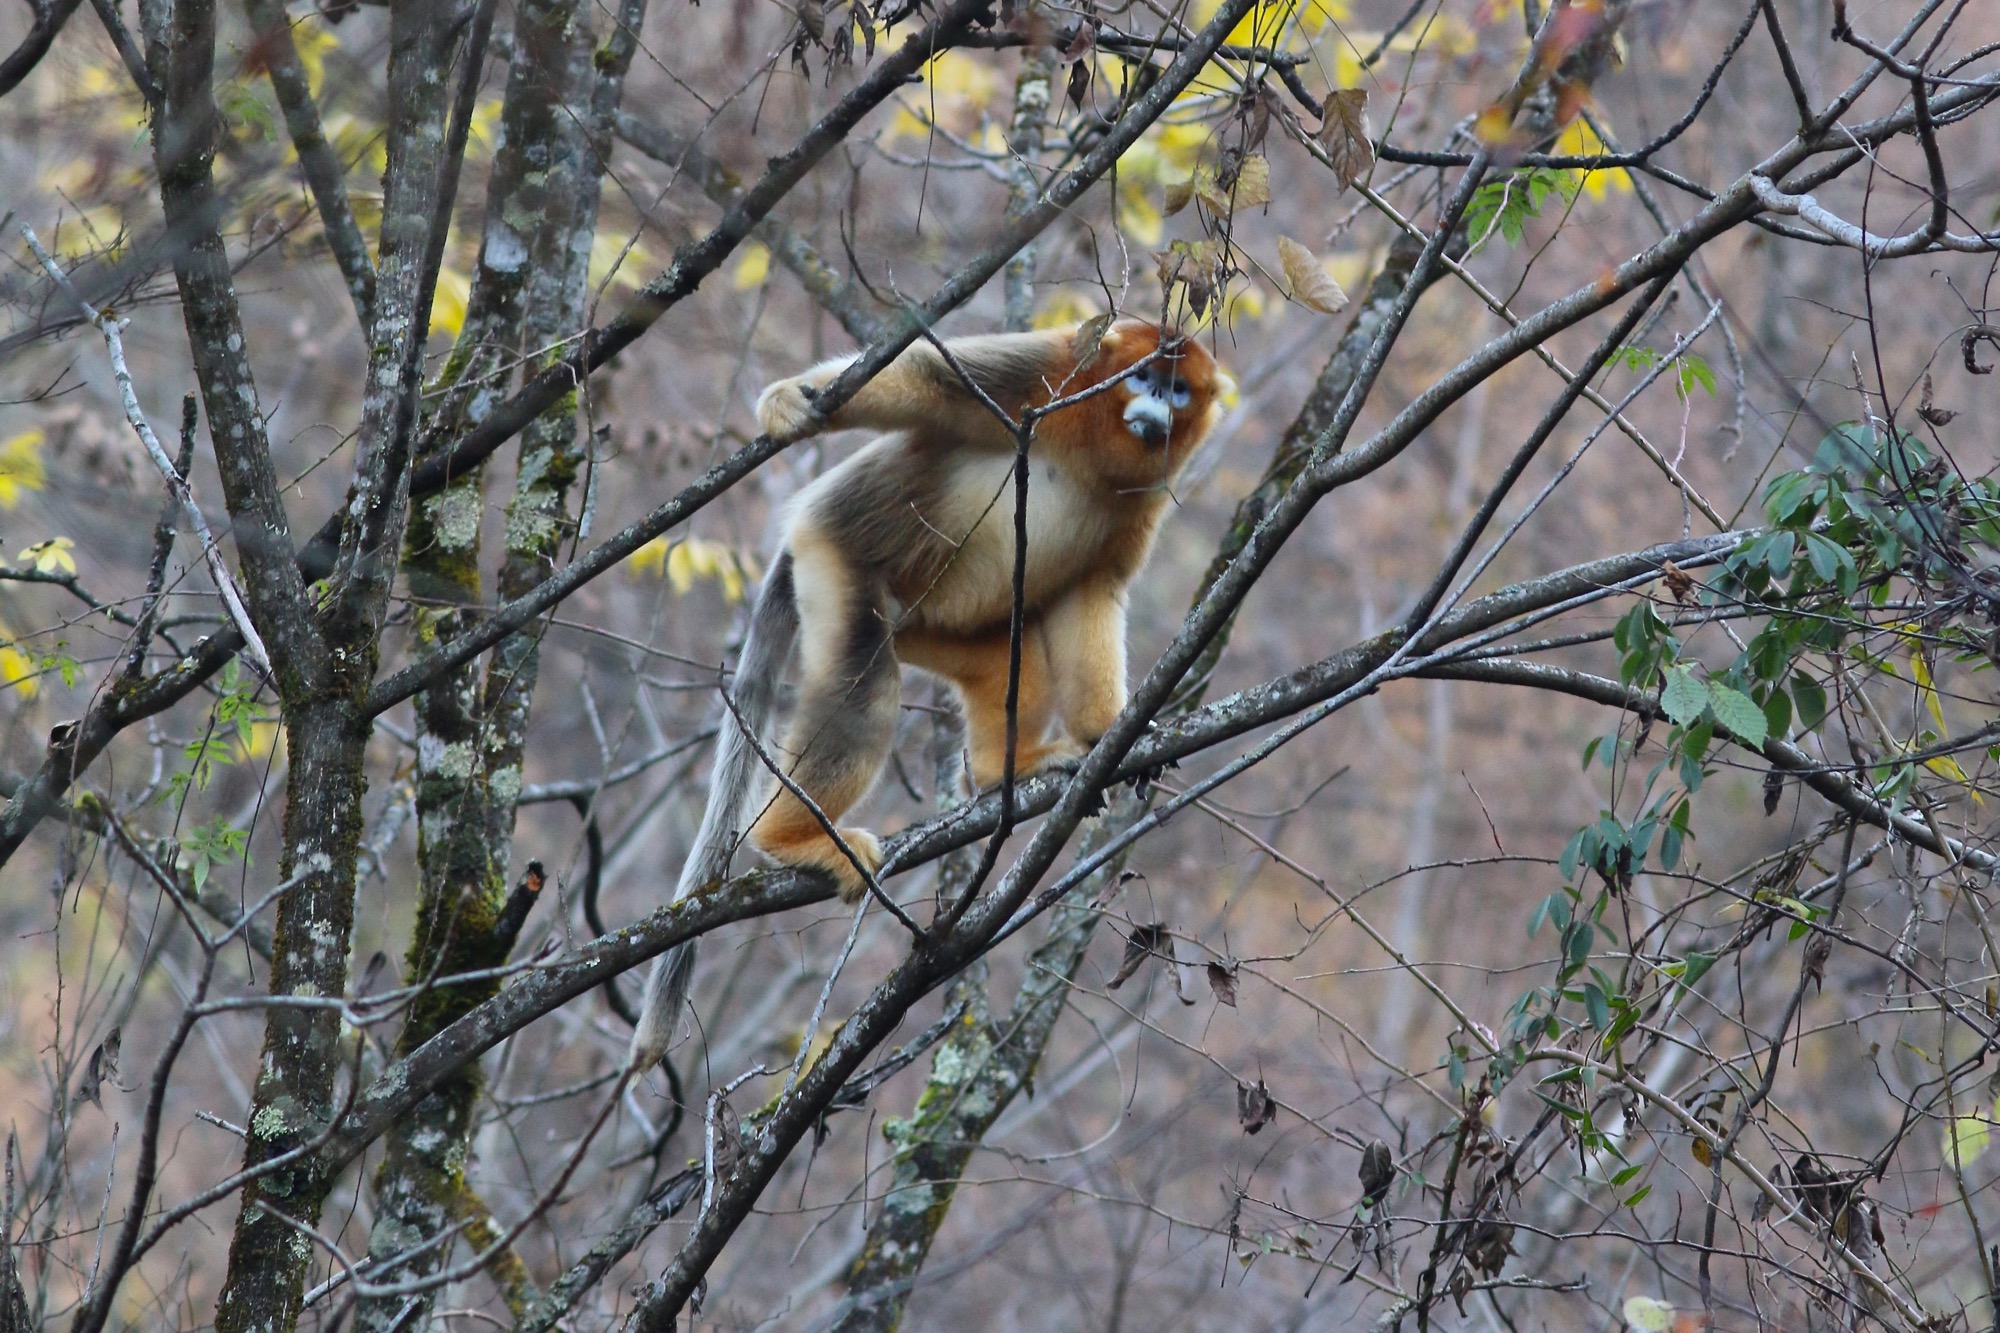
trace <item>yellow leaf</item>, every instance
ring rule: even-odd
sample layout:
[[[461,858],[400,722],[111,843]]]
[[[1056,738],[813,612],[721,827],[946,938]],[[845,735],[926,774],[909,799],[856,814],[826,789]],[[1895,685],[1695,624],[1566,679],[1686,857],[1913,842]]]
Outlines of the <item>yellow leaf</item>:
[[[1920,642],[1914,642],[1914,636],[1910,654],[1911,677],[1917,686],[1922,700],[1937,726],[1940,735],[1946,734],[1946,726],[1927,656]]]
[[[1352,88],[1362,85],[1370,73],[1360,65],[1364,54],[1374,50],[1382,38],[1379,32],[1344,30],[1335,42],[1333,82],[1337,88]]]
[[[31,429],[14,436],[0,446],[0,506],[10,510],[16,507],[23,492],[44,490],[47,475],[39,452],[46,436],[40,429]]]
[[[474,155],[476,160],[493,152],[498,142],[497,130],[503,107],[502,101],[497,98],[489,98],[477,103],[468,125],[469,144],[477,144],[482,152]]]
[[[1269,160],[1260,154],[1244,159],[1239,169],[1234,191],[1234,202],[1239,207],[1253,207],[1271,203],[1270,168]]]
[[[635,574],[652,573],[657,576],[663,571],[669,547],[666,537],[657,537],[644,544],[629,556],[626,562]]]
[[[767,279],[771,261],[771,252],[765,244],[753,242],[744,247],[732,275],[732,284],[737,291],[749,291],[761,287]]]
[[[1438,13],[1430,22],[1410,25],[1390,41],[1389,51],[1408,53],[1420,50],[1450,57],[1459,57],[1471,54],[1477,49],[1478,39],[1475,30],[1463,19],[1451,13]]]
[[[1310,249],[1286,237],[1280,237],[1278,244],[1279,259],[1292,299],[1320,313],[1333,314],[1348,305],[1348,298]]]
[[[1977,1160],[1989,1146],[1991,1126],[1983,1117],[1967,1115],[1955,1118],[1945,1130],[1941,1150],[1944,1163],[1948,1168],[1962,1169]]]
[[[1477,118],[1474,124],[1473,133],[1481,143],[1491,146],[1505,144],[1512,134],[1512,114],[1503,106],[1496,103],[1487,107]]]
[[[1134,242],[1141,246],[1150,247],[1158,244],[1164,233],[1164,218],[1152,201],[1149,192],[1130,178],[1121,175],[1119,183],[1119,200],[1118,219],[1121,230]]]
[[[1067,288],[1058,291],[1044,303],[1034,316],[1033,324],[1036,329],[1062,328],[1081,323],[1100,313],[1094,304],[1079,293]]]
[[[431,310],[429,333],[457,337],[462,330],[468,307],[470,291],[470,276],[447,266],[439,269]]]
[[[69,553],[74,547],[73,541],[66,537],[55,537],[25,548],[18,553],[17,559],[32,564],[37,571],[45,574],[59,572],[76,573],[76,563]]]
[[[0,645],[0,689],[18,688],[22,697],[33,698],[38,692],[37,668],[33,659],[10,645]]]
[[[934,120],[968,136],[979,131],[979,113],[993,101],[1001,84],[988,64],[959,51],[948,51],[932,59],[925,68],[922,87],[897,102],[897,110],[881,139],[887,145],[905,138],[927,139],[930,135],[929,122]]]
[[[300,64],[306,75],[309,89],[316,98],[320,94],[324,72],[324,61],[327,54],[339,46],[338,39],[328,26],[314,17],[304,16],[293,22],[291,28],[294,43],[297,49]]]
[[[1609,151],[1587,121],[1579,115],[1558,137],[1551,151],[1557,155],[1590,156],[1605,154]],[[1633,183],[1629,172],[1623,168],[1610,168],[1605,170],[1575,171],[1571,174],[1579,178],[1584,192],[1594,199],[1603,199],[1607,193],[1607,186],[1621,193],[1632,193]]]
[[[1651,1297],[1636,1296],[1628,1299],[1623,1304],[1622,1315],[1628,1327],[1638,1333],[1668,1333],[1672,1326],[1675,1312],[1674,1307]]]
[[[645,272],[654,267],[653,257],[643,244],[631,243],[628,249],[629,233],[622,234],[613,230],[601,229],[594,239],[587,280],[594,286],[610,277],[614,286],[630,290],[641,284]]]
[[[676,595],[684,595],[692,589],[694,574],[688,542],[684,541],[675,545],[668,553],[665,567],[668,580]]]

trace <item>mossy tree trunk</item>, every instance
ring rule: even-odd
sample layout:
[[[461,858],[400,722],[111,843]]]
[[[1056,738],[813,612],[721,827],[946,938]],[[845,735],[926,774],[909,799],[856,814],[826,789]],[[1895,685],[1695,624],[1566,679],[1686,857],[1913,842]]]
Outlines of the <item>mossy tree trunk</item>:
[[[440,385],[440,422],[455,432],[476,424],[494,399],[499,368],[523,350],[556,346],[585,326],[588,271],[610,126],[643,12],[643,0],[629,0],[600,46],[587,11],[574,0],[538,0],[520,9],[501,121],[501,145],[489,185],[486,228],[467,318]],[[497,968],[514,945],[519,918],[505,913],[513,833],[539,658],[539,627],[511,635],[494,650],[483,672],[476,661],[458,668],[418,696],[420,898],[417,925],[407,957],[408,978],[441,980],[409,1009],[396,1047],[403,1057],[498,991],[498,977],[452,984],[453,975]],[[452,1249],[435,1238],[467,1220],[471,1244],[491,1243],[498,1233],[465,1181],[482,1074],[475,1064],[439,1085],[389,1132],[374,1182],[375,1216],[369,1247],[371,1282],[408,1284],[438,1272]],[[558,544],[576,533],[567,502],[582,461],[573,396],[542,415],[523,433],[515,489],[507,510],[499,596],[515,597],[551,573]],[[446,644],[471,625],[484,596],[480,559],[484,471],[458,481],[418,509],[403,556],[422,638]],[[436,1295],[426,1290],[363,1299],[356,1312],[358,1331],[415,1326]],[[493,1262],[518,1317],[539,1294],[504,1249]]]

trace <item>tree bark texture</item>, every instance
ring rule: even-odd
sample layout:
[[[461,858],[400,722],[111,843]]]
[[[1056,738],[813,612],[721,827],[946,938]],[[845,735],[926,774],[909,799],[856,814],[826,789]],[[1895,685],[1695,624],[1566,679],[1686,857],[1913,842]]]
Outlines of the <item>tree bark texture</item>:
[[[600,112],[583,122],[572,107],[614,108],[644,7],[632,0],[600,52],[588,17],[573,0],[524,5],[517,17],[513,59],[501,117],[503,149],[489,186],[487,232],[466,328],[446,368],[449,376],[483,379],[509,350],[554,347],[583,328],[608,118]],[[531,627],[498,644],[484,674],[468,662],[420,697],[418,812],[421,874],[418,926],[407,960],[409,977],[446,977],[502,964],[516,937],[503,915],[527,731],[537,678],[540,633]],[[375,1179],[376,1218],[369,1245],[370,1271],[383,1280],[423,1279],[444,1265],[452,1247],[434,1243],[465,1212],[474,1113],[483,1081],[475,1064],[441,1084],[390,1131]],[[508,506],[500,592],[511,597],[548,575],[560,541],[575,534],[566,501],[580,463],[573,396],[559,402],[523,432],[514,497]],[[420,613],[419,636],[432,644],[448,642],[470,625],[483,598],[479,561],[483,468],[420,505],[406,545],[405,564],[412,591],[445,604]],[[410,1010],[398,1042],[399,1055],[416,1049],[498,990],[498,977],[431,990]],[[356,1312],[356,1329],[386,1330],[429,1309],[432,1293],[364,1298]],[[490,390],[454,395],[445,384],[444,407],[464,423],[490,405]]]

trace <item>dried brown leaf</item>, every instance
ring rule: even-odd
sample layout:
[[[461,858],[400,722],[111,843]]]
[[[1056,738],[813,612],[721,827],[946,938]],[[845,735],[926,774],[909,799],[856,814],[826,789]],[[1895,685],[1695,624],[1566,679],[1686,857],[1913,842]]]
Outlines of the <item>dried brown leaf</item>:
[[[1195,196],[1196,181],[1191,178],[1184,181],[1171,182],[1166,185],[1163,212],[1165,216],[1171,217],[1184,210]]]
[[[1108,989],[1116,990],[1135,973],[1148,957],[1165,952],[1169,940],[1168,927],[1163,923],[1155,923],[1135,928],[1127,940],[1119,968],[1108,984]]]
[[[1343,189],[1366,177],[1372,169],[1375,159],[1366,109],[1367,93],[1365,89],[1347,89],[1334,91],[1326,101],[1318,137],[1327,159]]]
[[[1195,981],[1196,969],[1193,963],[1183,957],[1184,946],[1179,940],[1168,939],[1165,950],[1171,965],[1176,996],[1183,1005],[1191,1006],[1198,1002],[1195,993]]]
[[[1255,1135],[1276,1118],[1276,1107],[1262,1078],[1253,1085],[1239,1082],[1237,1093],[1239,1122],[1247,1134]]]
[[[1958,415],[1957,411],[1938,408],[1934,405],[1932,377],[1927,373],[1923,376],[1918,416],[1933,427],[1941,428],[1949,424]]]
[[[1287,237],[1280,237],[1278,244],[1279,259],[1292,299],[1320,313],[1333,314],[1348,305],[1348,298],[1309,249]]]
[[[1389,1147],[1381,1139],[1370,1141],[1363,1152],[1358,1172],[1363,1191],[1362,1205],[1373,1208],[1384,1199],[1395,1178],[1393,1158]]]
[[[1218,1002],[1232,1008],[1237,1007],[1236,969],[1233,963],[1226,966],[1222,963],[1210,961],[1206,966],[1206,975],[1211,991]]]
[[[1071,67],[1067,83],[1067,96],[1072,106],[1080,109],[1084,104],[1090,87],[1092,76],[1092,62],[1085,60],[1077,60]]]
[[[1078,369],[1095,363],[1101,349],[1101,344],[1114,318],[1112,314],[1106,313],[1095,316],[1079,325],[1072,345]]]
[[[1079,59],[1095,46],[1100,26],[1099,21],[1093,18],[1082,22],[1075,33],[1061,49],[1061,58],[1065,61],[1074,61]]]
[[[1665,560],[1662,565],[1663,578],[1669,592],[1679,604],[1686,605],[1695,586],[1693,578],[1669,560]]]

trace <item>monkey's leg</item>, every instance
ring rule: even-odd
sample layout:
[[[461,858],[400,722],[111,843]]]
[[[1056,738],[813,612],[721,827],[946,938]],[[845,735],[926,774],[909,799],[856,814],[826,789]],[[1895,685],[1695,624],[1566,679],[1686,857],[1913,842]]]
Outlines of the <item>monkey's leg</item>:
[[[800,622],[799,639],[802,673],[798,702],[780,757],[790,777],[830,821],[836,821],[868,792],[885,763],[893,737],[899,701],[899,668],[891,642],[883,592],[803,524],[791,538]],[[780,863],[828,870],[839,882],[843,898],[854,902],[865,890],[864,879],[807,806],[781,783],[748,832],[754,845]],[[871,875],[883,859],[878,841],[865,828],[842,827],[839,836]]]
[[[1126,597],[1123,585],[1097,581],[1070,590],[1050,606],[1044,617],[1056,709],[1070,735],[1083,745],[1093,745],[1107,730],[1126,702]]]
[[[1007,693],[1011,649],[1008,631],[971,638],[960,638],[907,631],[896,638],[900,658],[950,679],[960,692],[967,714],[970,774],[977,789],[995,786],[1005,774]],[[1075,757],[1075,746],[1045,740],[1053,714],[1046,641],[1040,623],[1031,621],[1024,629],[1016,713],[1017,731],[1015,766],[1016,776],[1028,776],[1056,760]]]

